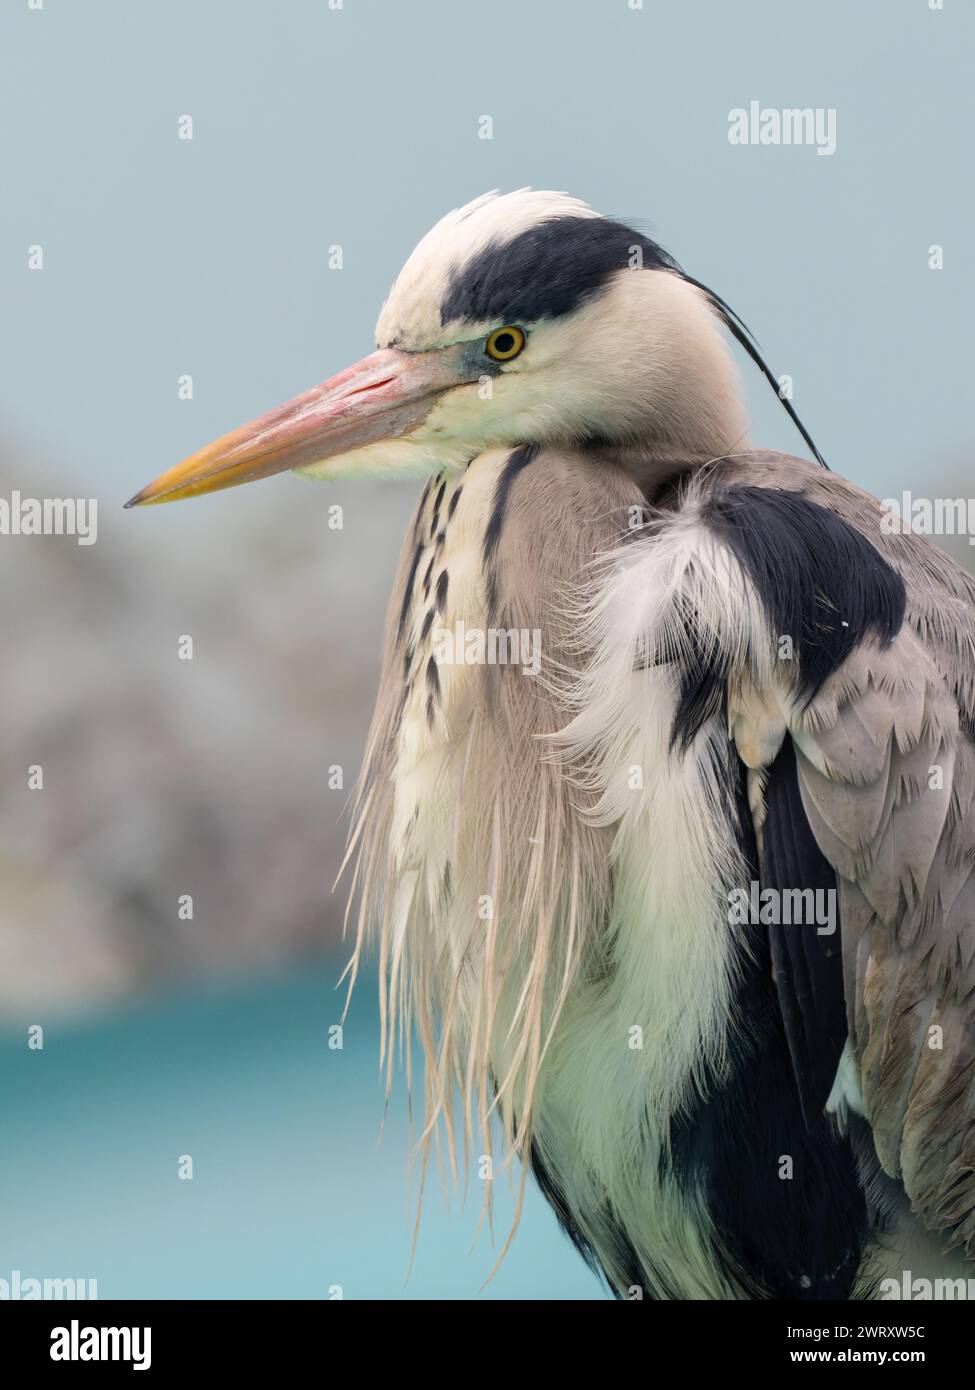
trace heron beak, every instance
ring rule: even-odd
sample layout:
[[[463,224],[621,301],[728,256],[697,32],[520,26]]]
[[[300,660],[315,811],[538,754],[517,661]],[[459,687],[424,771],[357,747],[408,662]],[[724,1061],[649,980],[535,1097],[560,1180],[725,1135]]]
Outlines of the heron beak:
[[[460,382],[456,355],[448,350],[413,353],[383,348],[317,386],[222,437],[158,477],[125,503],[129,507],[175,501],[232,487],[291,469],[302,468],[379,441],[405,435],[422,423],[441,391]]]

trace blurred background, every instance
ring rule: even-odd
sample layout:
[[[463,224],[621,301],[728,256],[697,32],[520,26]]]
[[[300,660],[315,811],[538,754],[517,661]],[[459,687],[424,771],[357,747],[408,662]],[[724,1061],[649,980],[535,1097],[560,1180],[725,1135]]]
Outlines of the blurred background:
[[[452,0],[155,0],[6,0],[0,15],[2,198],[0,205],[0,496],[97,498],[97,543],[80,547],[72,535],[0,537],[0,1276],[95,1278],[103,1297],[604,1298],[534,1193],[502,1271],[481,1291],[495,1258],[487,1232],[473,1245],[481,1191],[447,1200],[431,1185],[411,1280],[406,1113],[400,1084],[383,1135],[374,978],[361,981],[339,1051],[328,1046],[340,1013],[342,891],[331,893],[374,691],[383,612],[415,484],[316,485],[286,476],[186,505],[123,513],[125,498],[195,448],[365,354],[382,298],[413,243],[445,211],[492,187],[553,186],[649,231],[750,323],[775,371],[793,377],[796,406],[831,465],[881,497],[971,492],[972,116],[969,69],[975,12],[953,0],[820,0],[815,6],[758,0],[497,0],[489,7]],[[755,99],[767,107],[835,107],[837,151],[728,144],[728,112]],[[773,395],[744,363],[756,442],[792,452],[802,448]],[[511,1205],[499,1193],[497,1228],[503,1240]],[[179,1179],[180,1156],[193,1157],[193,1181]],[[930,247],[942,246],[944,269],[929,269]]]

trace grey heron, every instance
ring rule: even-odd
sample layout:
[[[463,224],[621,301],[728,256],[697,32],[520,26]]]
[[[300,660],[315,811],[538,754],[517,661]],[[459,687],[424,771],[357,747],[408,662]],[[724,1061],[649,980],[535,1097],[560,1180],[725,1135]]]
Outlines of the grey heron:
[[[495,1115],[578,1249],[623,1298],[871,1298],[886,1277],[975,1274],[975,582],[941,551],[891,520],[878,500],[826,469],[788,404],[815,462],[752,447],[728,332],[774,382],[742,320],[651,239],[563,194],[528,190],[484,196],[441,219],[413,250],[382,308],[372,356],[197,453],[144,489],[129,505],[178,500],[290,469],[316,479],[418,476],[426,481],[404,543],[386,628],[382,675],[350,842],[360,929],[351,974],[373,929],[379,940],[384,1057],[416,1031],[424,1049],[425,1143],[442,1126],[451,1149],[489,1151]],[[535,634],[541,660],[524,660]]]

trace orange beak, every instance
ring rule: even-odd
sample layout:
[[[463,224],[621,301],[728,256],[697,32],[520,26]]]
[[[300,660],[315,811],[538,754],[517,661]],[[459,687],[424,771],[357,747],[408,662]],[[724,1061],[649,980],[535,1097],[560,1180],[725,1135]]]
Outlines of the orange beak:
[[[382,349],[283,405],[225,435],[158,477],[124,505],[131,507],[174,501],[232,487],[288,470],[305,467],[377,442],[407,434],[421,424],[442,391],[463,381],[457,354],[449,349],[419,353]]]

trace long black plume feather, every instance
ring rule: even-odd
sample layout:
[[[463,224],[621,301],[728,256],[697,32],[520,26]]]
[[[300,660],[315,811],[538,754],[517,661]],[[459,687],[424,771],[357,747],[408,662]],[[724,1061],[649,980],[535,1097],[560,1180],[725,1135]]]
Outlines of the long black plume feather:
[[[727,328],[757,366],[772,387],[787,413],[819,464],[828,470],[828,466],[794,408],[791,401],[781,395],[779,383],[762,356],[751,332],[739,315],[719,296],[708,287],[682,271],[678,271],[685,281],[702,291]]]

